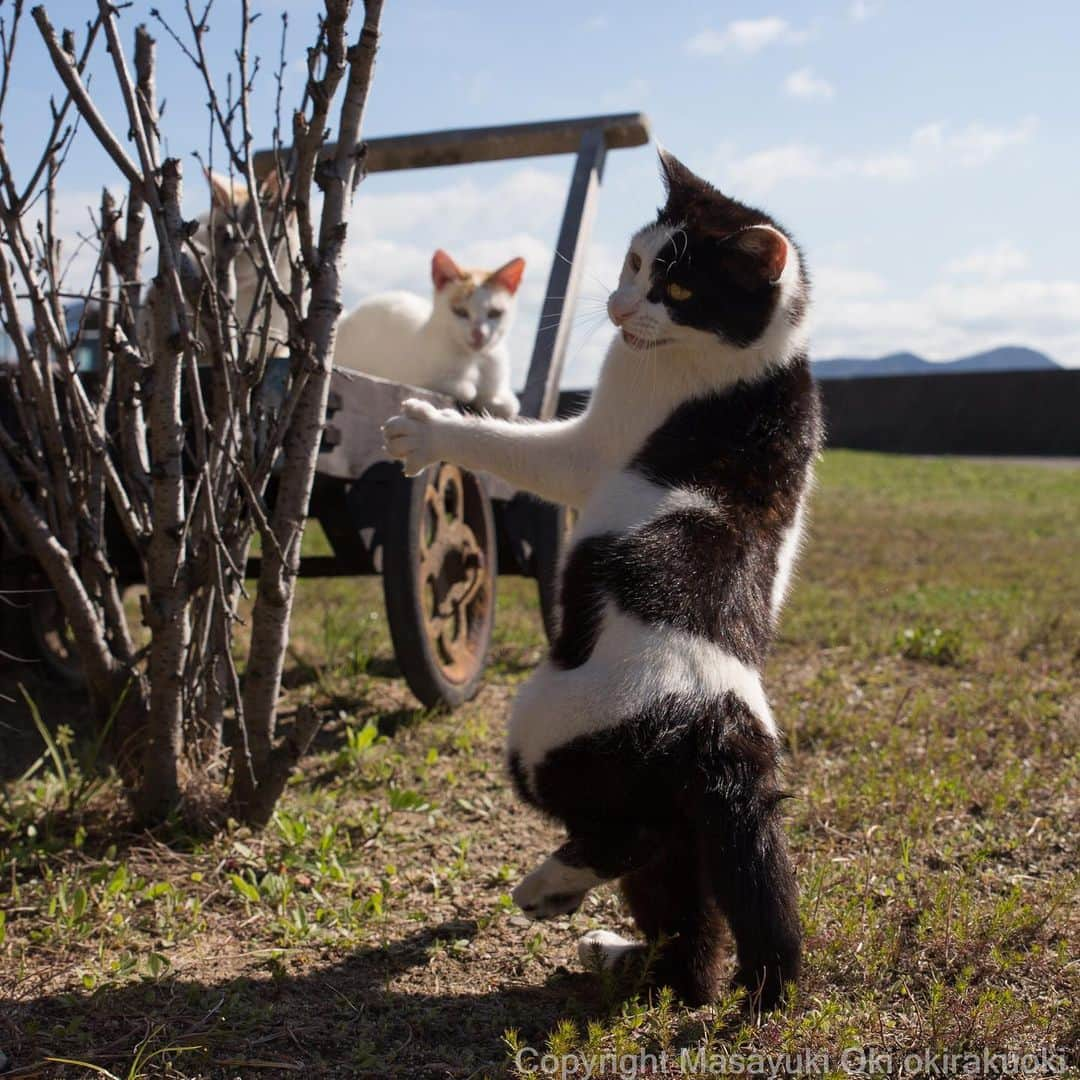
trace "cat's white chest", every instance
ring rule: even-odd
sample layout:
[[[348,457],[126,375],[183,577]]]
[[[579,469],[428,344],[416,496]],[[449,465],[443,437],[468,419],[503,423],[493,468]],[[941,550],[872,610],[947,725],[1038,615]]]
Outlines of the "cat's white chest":
[[[574,533],[575,540],[597,535],[612,534],[622,535],[636,527],[644,526],[668,514],[678,511],[692,509],[719,514],[718,503],[702,494],[688,489],[658,484],[634,469],[624,468],[612,472],[609,476],[600,482],[581,511]]]

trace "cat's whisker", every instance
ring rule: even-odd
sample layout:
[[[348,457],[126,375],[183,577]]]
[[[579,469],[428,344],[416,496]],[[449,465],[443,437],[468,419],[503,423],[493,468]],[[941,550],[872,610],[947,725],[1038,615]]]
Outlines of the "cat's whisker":
[[[591,272],[587,272],[588,276],[599,285],[606,293],[610,293],[611,289],[604,282]],[[567,257],[556,249],[554,251],[555,256],[562,260],[570,266],[573,265],[572,260]]]
[[[599,323],[607,322],[607,312],[601,312],[581,313],[569,320],[569,325],[575,327],[586,324],[595,320]],[[542,323],[538,327],[538,331],[542,332],[554,329],[561,325],[563,321],[561,318],[554,318]]]

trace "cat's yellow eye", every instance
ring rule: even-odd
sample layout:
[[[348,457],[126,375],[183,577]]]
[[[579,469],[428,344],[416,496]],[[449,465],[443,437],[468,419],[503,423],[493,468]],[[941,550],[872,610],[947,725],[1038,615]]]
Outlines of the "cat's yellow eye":
[[[689,300],[693,294],[691,290],[675,282],[672,282],[667,285],[667,295],[673,300],[679,302]]]
[[[454,306],[452,309],[454,315],[463,318],[467,318],[469,313],[467,309],[459,306]]]

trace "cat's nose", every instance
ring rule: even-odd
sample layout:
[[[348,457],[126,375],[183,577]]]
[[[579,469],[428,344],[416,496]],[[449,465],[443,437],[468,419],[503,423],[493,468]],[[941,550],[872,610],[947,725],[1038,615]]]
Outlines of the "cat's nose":
[[[607,306],[609,317],[616,326],[620,326],[638,312],[641,302],[640,297],[622,294],[617,290],[609,295]]]
[[[485,335],[482,329],[478,328],[474,328],[471,332],[470,337],[470,343],[475,348],[479,348],[485,343]]]

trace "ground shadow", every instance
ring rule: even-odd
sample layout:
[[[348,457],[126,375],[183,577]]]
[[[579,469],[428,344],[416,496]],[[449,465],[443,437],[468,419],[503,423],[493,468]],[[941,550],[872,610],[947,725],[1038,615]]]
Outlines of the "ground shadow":
[[[24,997],[8,1005],[0,1019],[0,1036],[15,1072],[42,1067],[33,1076],[77,1075],[60,1066],[43,1064],[47,1057],[63,1057],[93,1063],[125,1076],[134,1048],[150,1034],[153,1048],[198,1048],[170,1054],[180,1074],[221,1077],[252,1074],[264,1077],[301,1075],[438,1078],[502,1075],[509,1059],[503,1033],[515,1028],[525,1044],[541,1048],[559,1018],[571,1016],[583,1030],[588,1020],[607,1012],[600,986],[592,976],[560,971],[540,985],[524,975],[521,985],[496,986],[478,993],[439,992],[437,976],[431,976],[432,992],[410,992],[389,986],[399,975],[428,966],[432,950],[471,939],[478,930],[474,921],[447,922],[384,945],[359,949],[338,962],[303,975],[283,974],[270,958],[265,977],[202,983],[172,976],[88,992]]]
[[[53,732],[63,724],[72,729],[77,740],[91,740],[93,732],[89,706],[84,691],[70,687],[52,675],[42,662],[6,662],[0,669],[0,782],[9,781],[22,775],[39,757],[46,747],[36,727],[27,696],[33,702],[43,722]]]

